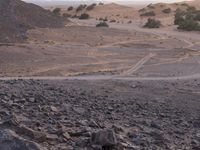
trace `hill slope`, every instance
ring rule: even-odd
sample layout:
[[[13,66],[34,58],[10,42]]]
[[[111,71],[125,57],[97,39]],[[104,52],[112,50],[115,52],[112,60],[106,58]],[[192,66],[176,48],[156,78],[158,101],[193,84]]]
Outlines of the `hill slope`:
[[[27,3],[23,2],[20,0],[1,0],[0,3],[0,33],[1,31],[0,38],[0,42],[14,42],[23,40],[26,36],[26,30],[36,27],[44,28],[45,27],[59,27],[63,26],[63,24],[64,20],[62,18],[55,15],[49,11],[42,8],[34,4]]]

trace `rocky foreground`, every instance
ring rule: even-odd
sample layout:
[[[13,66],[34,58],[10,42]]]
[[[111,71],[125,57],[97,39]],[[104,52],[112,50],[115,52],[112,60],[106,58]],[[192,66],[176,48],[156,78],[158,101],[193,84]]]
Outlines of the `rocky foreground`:
[[[67,150],[114,150],[167,149],[171,149],[200,150],[200,80],[184,81],[172,81],[168,82],[162,81],[80,81],[37,81],[29,80],[25,81],[21,80],[16,81],[0,81],[0,149],[3,150]]]

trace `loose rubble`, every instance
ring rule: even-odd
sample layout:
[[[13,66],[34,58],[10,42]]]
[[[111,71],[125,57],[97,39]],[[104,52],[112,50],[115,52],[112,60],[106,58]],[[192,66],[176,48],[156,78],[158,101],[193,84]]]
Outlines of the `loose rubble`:
[[[200,80],[180,81],[169,81],[171,82],[157,81],[99,81],[53,81],[13,80],[11,81],[0,81],[0,149],[3,150],[64,150],[118,150],[163,149],[179,149],[198,150],[200,147],[200,109],[199,93],[194,91],[200,90]]]

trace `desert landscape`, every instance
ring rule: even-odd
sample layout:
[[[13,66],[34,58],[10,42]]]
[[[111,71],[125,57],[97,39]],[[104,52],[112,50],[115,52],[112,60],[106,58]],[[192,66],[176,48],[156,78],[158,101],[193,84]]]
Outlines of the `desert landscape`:
[[[180,150],[200,150],[200,48],[200,0],[171,3],[156,3],[145,5],[124,5],[116,3],[91,3],[87,4],[82,2],[78,5],[50,5],[42,6],[19,0],[0,0],[0,9],[0,59],[0,150]]]

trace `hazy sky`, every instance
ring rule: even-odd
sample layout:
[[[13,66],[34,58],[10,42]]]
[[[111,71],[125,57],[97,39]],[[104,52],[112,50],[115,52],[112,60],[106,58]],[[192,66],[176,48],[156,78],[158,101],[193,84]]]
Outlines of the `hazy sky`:
[[[100,1],[114,2],[121,1],[122,2],[123,1],[138,2],[173,2],[184,1],[182,0],[97,0]],[[42,2],[49,1],[55,1],[53,2],[60,1],[90,1],[90,0],[23,0],[26,1],[30,1],[28,2],[35,1],[44,1]],[[95,1],[96,0],[92,0],[91,1]]]

